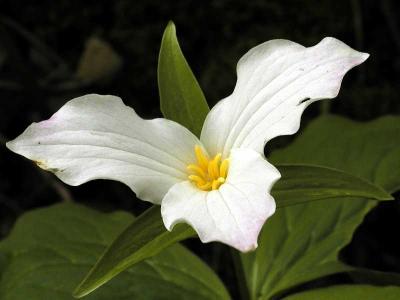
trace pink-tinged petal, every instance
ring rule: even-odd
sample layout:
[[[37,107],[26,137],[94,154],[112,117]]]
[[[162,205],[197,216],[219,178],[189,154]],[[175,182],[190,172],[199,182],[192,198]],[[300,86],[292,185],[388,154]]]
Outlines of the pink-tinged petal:
[[[211,156],[221,151],[226,158],[231,148],[250,148],[262,154],[265,143],[276,136],[292,134],[298,130],[301,116],[305,108],[311,103],[318,100],[337,97],[343,77],[353,67],[363,62],[368,58],[368,54],[357,52],[337,39],[331,38],[325,38],[315,46],[307,48],[293,42],[285,40],[273,40],[260,45],[252,49],[240,59],[237,68],[238,79],[233,93],[214,107],[208,115],[202,130],[201,139]]]
[[[275,211],[275,202],[270,193],[272,186],[280,177],[279,172],[258,153],[250,149],[235,149],[231,151],[229,168],[227,180],[218,190],[208,192],[199,190],[195,185],[187,181],[174,185],[167,193],[162,201],[161,211],[164,223],[168,230],[172,230],[173,226],[178,223],[183,222],[190,224],[197,232],[202,242],[220,241],[233,247],[243,252],[247,252],[256,248],[258,235],[264,223]]]
[[[9,149],[34,161],[42,168],[55,173],[61,180],[71,185],[78,185],[94,179],[108,179],[120,181],[126,184],[142,199],[158,204],[172,185],[187,179],[186,166],[195,160],[194,145],[199,144],[198,139],[185,128],[174,122],[164,119],[144,120],[139,117],[132,108],[125,106],[120,98],[113,96],[103,96],[94,94],[77,98],[70,101],[48,120],[30,125],[23,134],[7,144]]]

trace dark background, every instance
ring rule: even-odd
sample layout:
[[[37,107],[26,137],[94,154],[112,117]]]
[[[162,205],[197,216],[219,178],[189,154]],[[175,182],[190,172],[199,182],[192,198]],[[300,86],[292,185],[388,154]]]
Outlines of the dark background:
[[[286,38],[308,46],[314,45],[326,36],[334,36],[358,50],[372,54],[367,62],[346,76],[339,97],[327,105],[315,104],[306,111],[302,122],[303,126],[323,110],[344,115],[356,120],[370,120],[386,114],[400,114],[399,88],[400,70],[400,4],[396,0],[366,1],[359,0],[313,1],[268,1],[264,0],[242,1],[165,1],[130,0],[96,1],[47,0],[42,1],[0,0],[0,238],[6,236],[17,217],[28,210],[62,201],[77,201],[104,211],[123,209],[137,214],[147,207],[146,203],[137,200],[132,192],[122,184],[109,181],[97,181],[73,188],[63,184],[52,175],[42,171],[29,161],[10,152],[4,146],[5,142],[17,136],[32,122],[46,119],[68,100],[76,96],[92,92],[119,95],[143,117],[150,118],[160,116],[156,73],[158,52],[163,30],[170,19],[175,22],[182,49],[200,83],[211,106],[232,92],[235,82],[235,67],[238,60],[249,48],[272,38]],[[397,242],[400,212],[398,202],[382,204],[368,215],[365,222],[357,231],[353,241],[342,253],[344,260],[353,264],[388,271],[400,271],[400,257]],[[193,239],[185,243],[209,263],[228,285],[233,295],[237,293],[232,265],[225,246],[219,244],[203,245]],[[270,145],[268,151],[285,143],[279,140]],[[344,278],[332,278],[338,282]]]

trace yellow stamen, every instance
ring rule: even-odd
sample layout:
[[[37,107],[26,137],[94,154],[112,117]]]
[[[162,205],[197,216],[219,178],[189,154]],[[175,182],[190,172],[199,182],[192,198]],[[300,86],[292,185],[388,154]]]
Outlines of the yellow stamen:
[[[196,186],[202,190],[206,191],[210,190],[210,189],[212,186],[213,185],[209,182],[205,183],[207,184],[201,185],[200,186],[198,185]]]
[[[202,178],[196,175],[191,175],[190,174],[189,179],[194,182],[199,186],[200,184],[200,186],[206,184],[206,181]]]
[[[220,153],[216,155],[214,159],[209,162],[208,167],[208,172],[209,176],[213,179],[217,179],[219,176],[219,162],[221,158],[221,154]]]
[[[198,161],[199,166],[205,171],[207,171],[208,164],[209,162],[208,158],[204,155],[202,150],[200,146],[196,145],[195,147],[195,151],[196,157]]]
[[[225,178],[219,177],[218,179],[213,181],[212,186],[212,190],[216,190],[225,182]]]
[[[229,165],[229,161],[230,160],[226,159],[221,163],[220,167],[219,176],[223,178],[226,178]]]
[[[187,168],[188,170],[193,172],[197,172],[198,174],[199,175],[204,178],[205,176],[206,178],[206,172],[202,171],[204,170],[199,167],[199,166],[192,164],[188,165]]]
[[[205,154],[200,146],[196,145],[194,150],[196,155],[197,163],[195,164],[189,164],[187,167],[188,171],[193,172],[188,177],[190,181],[194,184],[200,189],[206,191],[217,190],[226,181],[226,177],[228,172],[229,165],[229,161],[230,160],[226,159],[221,162],[222,155],[219,152],[211,161],[206,154]]]

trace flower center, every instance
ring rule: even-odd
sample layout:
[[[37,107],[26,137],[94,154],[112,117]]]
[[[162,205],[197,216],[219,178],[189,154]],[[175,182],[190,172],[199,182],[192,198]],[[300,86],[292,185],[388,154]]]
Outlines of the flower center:
[[[214,158],[210,160],[203,152],[200,146],[196,145],[194,150],[197,158],[197,163],[188,165],[187,168],[191,173],[188,177],[191,182],[195,184],[198,188],[205,191],[216,190],[225,182],[227,175],[229,164],[229,160],[227,159],[221,161],[221,153],[218,153]]]

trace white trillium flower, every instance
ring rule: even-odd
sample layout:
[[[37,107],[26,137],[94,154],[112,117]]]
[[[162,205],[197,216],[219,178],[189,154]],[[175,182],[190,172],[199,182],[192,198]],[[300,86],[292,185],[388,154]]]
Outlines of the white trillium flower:
[[[280,177],[278,170],[264,159],[263,150],[266,142],[277,136],[292,134],[298,130],[302,113],[307,106],[317,100],[337,97],[344,74],[368,58],[368,54],[357,52],[335,38],[325,38],[315,46],[307,48],[287,40],[274,40],[266,42],[252,49],[240,59],[237,68],[237,84],[232,94],[217,104],[209,113],[203,126],[200,139],[178,123],[165,119],[144,120],[138,116],[132,108],[125,106],[120,98],[114,96],[88,95],[71,100],[48,120],[30,125],[19,137],[6,144],[9,149],[34,161],[43,169],[51,171],[66,183],[74,186],[96,179],[108,179],[120,181],[127,185],[142,199],[160,205],[163,220],[167,229],[171,231],[175,224],[182,222],[190,224],[197,232],[202,242],[219,241],[245,252],[256,248],[258,235],[264,223],[275,212],[276,204],[270,193],[272,186]]]

